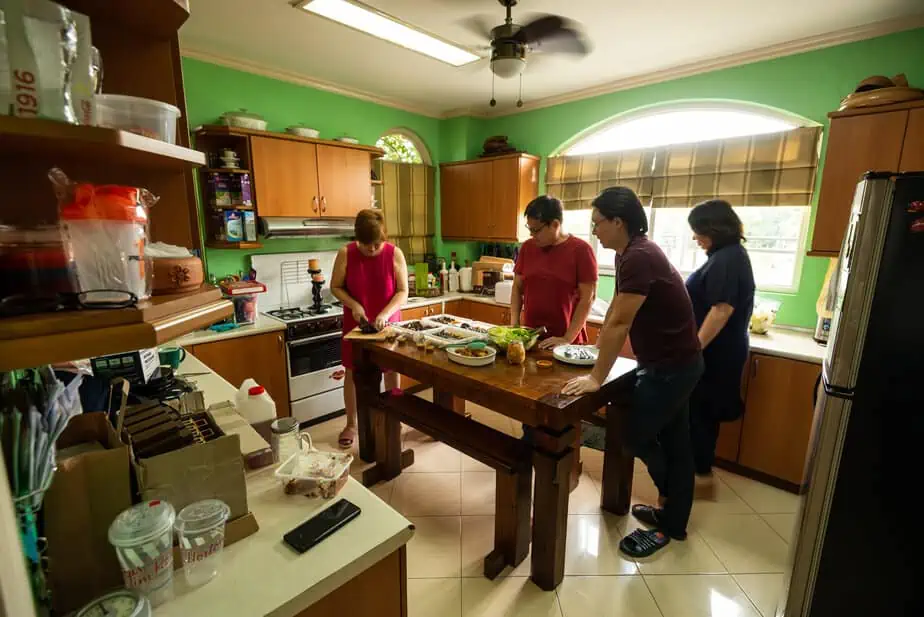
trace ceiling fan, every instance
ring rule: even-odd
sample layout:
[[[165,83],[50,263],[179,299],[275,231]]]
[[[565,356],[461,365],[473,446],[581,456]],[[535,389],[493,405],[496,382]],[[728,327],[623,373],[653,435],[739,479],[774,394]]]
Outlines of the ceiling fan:
[[[506,17],[503,24],[490,28],[483,17],[474,17],[466,21],[468,28],[483,38],[489,41],[491,50],[490,67],[493,74],[502,78],[521,76],[526,66],[528,54],[536,52],[551,53],[564,53],[582,56],[587,54],[590,50],[577,24],[563,17],[556,15],[544,15],[522,25],[513,22],[512,8],[518,4],[518,0],[497,0],[506,10]],[[492,97],[490,104],[493,108],[496,104],[496,100]],[[522,106],[522,97],[517,103],[518,108]]]

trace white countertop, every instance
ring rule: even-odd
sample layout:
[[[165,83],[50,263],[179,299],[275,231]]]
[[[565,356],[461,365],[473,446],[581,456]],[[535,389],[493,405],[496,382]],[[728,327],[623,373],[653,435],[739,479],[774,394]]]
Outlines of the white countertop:
[[[768,335],[751,334],[750,339],[752,351],[759,353],[819,364],[823,361],[827,348],[814,342],[811,331],[784,327],[773,327]],[[177,339],[175,343],[181,345],[191,345],[286,329],[285,325],[281,322],[261,314],[254,325],[246,326],[223,333],[208,331],[198,331]],[[486,304],[506,306],[496,302],[493,297],[473,294],[455,292],[432,298],[413,298],[402,308],[409,309],[463,299]],[[602,324],[602,318],[591,316],[587,323],[598,325]]]
[[[248,504],[260,527],[258,532],[224,549],[222,566],[219,575],[205,586],[188,589],[181,569],[175,571],[176,599],[156,608],[156,617],[186,617],[190,615],[221,615],[227,617],[294,617],[313,604],[408,542],[413,535],[413,525],[351,477],[339,495],[360,507],[362,515],[303,555],[298,555],[282,543],[284,534],[335,501],[286,495],[273,475],[273,466],[247,473]],[[203,391],[207,405],[234,398],[236,389],[190,354],[181,365],[178,373],[211,373],[192,377]]]
[[[258,313],[254,324],[241,326],[232,330],[221,332],[216,332],[208,329],[195,331],[181,337],[171,343],[177,345],[184,346],[200,344],[271,332],[284,331],[286,327],[284,323],[271,317]]]

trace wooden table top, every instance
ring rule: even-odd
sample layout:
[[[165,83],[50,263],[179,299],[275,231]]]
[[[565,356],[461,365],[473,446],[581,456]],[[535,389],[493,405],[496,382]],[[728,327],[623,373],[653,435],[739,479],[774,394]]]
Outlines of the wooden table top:
[[[396,342],[353,342],[365,350],[377,365],[391,369],[439,389],[496,411],[530,425],[557,427],[575,423],[629,389],[634,382],[635,360],[624,358],[618,359],[600,391],[580,397],[560,395],[562,387],[572,378],[588,374],[591,367],[567,365],[554,359],[550,351],[530,350],[523,365],[510,365],[504,356],[499,355],[493,364],[482,367],[468,367],[449,360],[445,351],[440,349],[428,352],[411,343],[400,345]],[[541,359],[552,360],[552,368],[539,368],[535,362]]]

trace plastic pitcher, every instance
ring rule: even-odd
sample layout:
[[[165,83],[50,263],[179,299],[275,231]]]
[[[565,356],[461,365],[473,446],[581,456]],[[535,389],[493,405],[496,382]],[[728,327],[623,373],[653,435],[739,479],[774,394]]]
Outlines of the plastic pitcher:
[[[218,574],[220,567],[225,535],[225,525],[230,513],[230,507],[224,502],[215,498],[192,503],[181,510],[176,519],[175,528],[182,558],[184,572],[187,584],[192,587],[203,585]]]
[[[258,385],[252,378],[247,378],[242,384],[235,397],[235,405],[238,412],[252,425],[270,421],[276,419],[276,410],[274,402],[263,386]]]
[[[153,500],[132,507],[121,512],[109,527],[108,539],[116,551],[121,567],[126,588],[135,589],[147,596],[152,605],[156,606],[173,598],[173,563],[172,542],[175,511],[171,504],[160,500]]]

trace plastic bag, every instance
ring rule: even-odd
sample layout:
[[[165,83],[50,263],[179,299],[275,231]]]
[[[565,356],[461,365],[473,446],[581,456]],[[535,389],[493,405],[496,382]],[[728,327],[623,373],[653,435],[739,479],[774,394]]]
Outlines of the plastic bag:
[[[756,298],[755,305],[750,322],[750,332],[757,334],[767,334],[770,328],[774,323],[778,309],[782,305],[779,301],[761,298]]]

